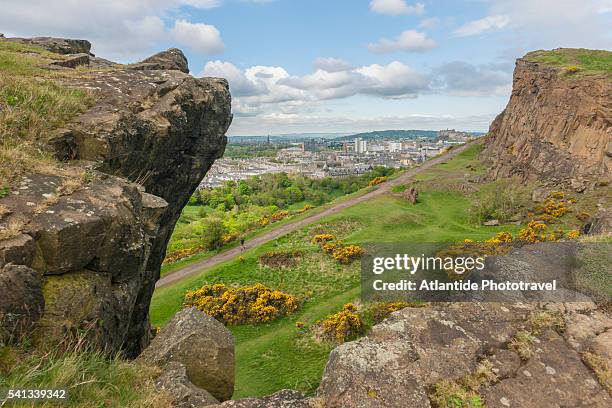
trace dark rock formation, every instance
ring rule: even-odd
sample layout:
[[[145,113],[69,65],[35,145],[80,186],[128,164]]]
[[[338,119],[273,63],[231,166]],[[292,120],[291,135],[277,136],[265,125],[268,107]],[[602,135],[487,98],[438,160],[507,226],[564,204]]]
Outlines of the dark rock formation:
[[[36,336],[38,340],[52,343],[65,334],[87,328],[91,338],[110,351],[122,348],[128,356],[135,356],[149,343],[148,309],[168,240],[182,209],[216,158],[222,156],[226,143],[225,133],[231,121],[231,104],[227,81],[221,79],[207,78],[197,79],[177,70],[140,71],[116,68],[102,71],[83,71],[64,80],[66,86],[92,90],[96,99],[95,105],[49,137],[48,147],[76,176],[29,174],[0,202],[7,213],[0,221],[0,236],[9,236],[14,229],[25,233],[0,242],[0,260],[30,267],[42,275],[46,306]],[[81,52],[88,42],[31,39],[23,41],[67,52]],[[89,170],[83,171],[82,163],[87,163]]]
[[[512,95],[506,108],[492,123],[483,156],[492,161],[491,177],[496,178],[518,175],[524,180],[536,179],[556,184],[564,184],[579,190],[603,180],[609,182],[612,174],[612,83],[609,76],[587,75],[568,78],[561,70],[549,65],[530,61],[528,53],[524,58],[518,59],[515,67]]]
[[[44,308],[44,300],[42,292],[41,276],[35,271],[25,266],[21,265],[8,264],[0,268],[0,293],[4,295],[0,297],[0,344],[12,340],[20,340],[22,336],[29,334],[41,316]]]
[[[154,55],[138,63],[129,66],[130,69],[143,70],[178,70],[185,73],[189,73],[188,62],[182,51],[176,48],[172,48]]]
[[[213,405],[209,408],[320,408],[325,406],[317,398],[308,398],[301,393],[293,390],[281,390],[269,396],[258,398],[247,398],[231,401],[227,401],[218,405]]]
[[[32,45],[43,48],[49,51],[60,54],[77,54],[84,53],[90,55],[91,43],[87,40],[46,37],[36,37],[32,38],[6,38],[7,41],[15,42]]]
[[[409,201],[412,204],[416,204],[418,200],[418,192],[416,188],[414,187],[410,187],[404,194],[405,199]]]
[[[76,54],[62,60],[55,61],[51,64],[53,65],[70,68],[75,68],[79,66],[85,66],[89,65],[90,59],[89,54]]]
[[[144,350],[139,358],[147,363],[163,367],[172,362],[179,362],[185,366],[187,377],[192,384],[207,391],[218,400],[223,401],[230,399],[234,390],[234,339],[230,332],[219,322],[193,307],[178,312],[168,324],[153,340],[150,346]]]
[[[608,234],[612,232],[612,209],[602,209],[593,217],[591,218],[583,228],[583,232],[587,234]]]
[[[187,377],[186,368],[183,364],[176,362],[171,362],[166,366],[162,375],[157,379],[156,384],[157,389],[170,395],[172,402],[172,407],[177,408],[198,408],[218,404],[218,401],[208,392],[192,384]]]

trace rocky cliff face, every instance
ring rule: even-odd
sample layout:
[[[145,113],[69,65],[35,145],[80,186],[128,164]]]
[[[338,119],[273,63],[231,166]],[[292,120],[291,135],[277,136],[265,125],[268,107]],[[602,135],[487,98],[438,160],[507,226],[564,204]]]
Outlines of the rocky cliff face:
[[[524,180],[533,179],[570,185],[579,190],[599,182],[610,182],[612,171],[612,79],[609,71],[581,70],[580,65],[562,67],[544,62],[537,62],[542,52],[535,52],[517,60],[514,75],[512,95],[506,108],[491,125],[484,155],[492,162],[491,176],[495,178],[517,175]],[[574,55],[582,50],[555,50],[556,55]]]
[[[34,337],[42,342],[60,338],[68,333],[87,329],[94,340],[112,350],[123,349],[129,355],[137,355],[149,340],[148,308],[168,240],[182,209],[216,158],[222,156],[226,143],[225,133],[231,121],[230,96],[226,80],[211,78],[197,79],[185,73],[187,61],[180,51],[175,49],[156,55],[150,62],[129,66],[96,71],[85,70],[65,80],[65,85],[91,90],[97,101],[92,108],[49,137],[48,149],[70,169],[74,167],[76,176],[29,174],[0,202],[5,210],[0,215],[0,228],[8,238],[0,242],[0,286],[16,273],[8,265],[21,265],[40,281],[45,304],[34,306],[43,310]],[[12,301],[1,299],[0,314],[6,316],[21,309]],[[48,49],[53,51],[60,43],[62,54],[73,42],[54,39]],[[22,285],[24,292],[37,284]]]

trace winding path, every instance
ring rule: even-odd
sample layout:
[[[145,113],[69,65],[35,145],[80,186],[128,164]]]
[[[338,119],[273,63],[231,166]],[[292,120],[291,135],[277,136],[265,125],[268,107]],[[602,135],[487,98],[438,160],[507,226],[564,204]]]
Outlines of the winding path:
[[[403,184],[416,175],[436,165],[451,159],[468,148],[473,142],[456,147],[444,154],[428,161],[417,167],[408,170],[397,178],[381,185],[374,190],[359,196],[351,198],[333,205],[323,211],[289,223],[246,241],[246,250],[252,249],[317,221],[360,203],[382,195],[390,191],[393,186]],[[187,265],[180,269],[159,279],[156,284],[156,288],[168,286],[199,273],[203,270],[210,268],[237,257],[242,253],[242,249],[238,246],[195,263]]]

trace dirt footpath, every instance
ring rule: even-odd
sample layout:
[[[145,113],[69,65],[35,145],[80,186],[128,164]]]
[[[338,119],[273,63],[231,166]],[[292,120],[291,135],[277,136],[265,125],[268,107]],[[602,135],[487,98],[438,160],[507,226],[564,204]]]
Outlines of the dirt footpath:
[[[408,170],[397,178],[391,181],[382,184],[374,190],[360,196],[352,198],[336,204],[319,213],[313,214],[302,219],[287,223],[280,227],[246,241],[246,249],[249,250],[315,222],[321,219],[337,213],[345,209],[389,192],[393,186],[404,184],[416,175],[436,165],[449,160],[468,148],[473,142],[454,148],[445,154],[430,160],[415,168]],[[189,265],[161,278],[156,284],[156,288],[168,286],[199,273],[203,270],[210,268],[239,256],[244,251],[238,246],[203,260]]]

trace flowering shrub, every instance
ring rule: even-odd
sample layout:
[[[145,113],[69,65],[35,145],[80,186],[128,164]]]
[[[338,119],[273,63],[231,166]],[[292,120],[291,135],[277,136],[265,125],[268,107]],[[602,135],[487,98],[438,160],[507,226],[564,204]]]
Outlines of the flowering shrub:
[[[337,241],[335,242],[326,242],[321,245],[321,249],[326,253],[328,254],[332,254],[343,246],[342,241]]]
[[[259,218],[258,224],[263,227],[268,225],[269,223],[270,225],[270,218],[267,216],[265,216],[260,219]]]
[[[514,238],[510,232],[507,232],[503,231],[505,232],[500,232],[495,235],[494,237],[489,239],[485,241],[485,243],[492,244],[508,243],[512,242]]]
[[[314,206],[309,204],[305,204],[303,208],[299,210],[298,211],[299,214],[301,214],[314,208]]]
[[[207,284],[196,290],[185,292],[184,307],[195,307],[227,325],[250,324],[268,322],[280,317],[285,316],[297,310],[298,303],[295,297],[277,290],[273,290],[259,283],[254,285],[237,288],[229,287],[223,284]]]
[[[553,233],[547,234],[548,226],[542,222],[535,220],[531,220],[528,225],[527,228],[521,229],[518,235],[518,239],[525,242],[530,243],[549,241],[557,239]]]
[[[333,241],[335,238],[335,236],[331,234],[318,234],[313,237],[312,242],[320,244],[324,242]]]
[[[237,239],[237,234],[233,233],[223,234],[222,240],[223,244],[227,244]]]
[[[547,215],[548,215],[554,218],[558,218],[564,215],[568,210],[566,202],[553,197],[558,197],[557,193],[555,193],[545,200],[543,211]]]
[[[316,323],[315,325],[320,327],[322,332],[321,335],[324,339],[337,341],[341,343],[358,336],[362,334],[364,330],[364,325],[361,318],[357,313],[357,307],[351,303],[348,303],[343,306],[342,310],[329,316],[321,322]]]
[[[183,248],[175,250],[167,254],[164,260],[163,259],[163,264],[169,264],[191,256],[203,251],[204,251],[204,246],[196,246],[198,247],[187,248]]]
[[[422,307],[426,305],[423,303],[410,302],[400,301],[395,302],[377,303],[372,305],[369,309],[371,315],[374,323],[379,323],[388,317],[392,313],[401,309],[409,307]]]
[[[295,251],[286,252],[276,251],[270,251],[266,253],[259,257],[260,265],[267,266],[273,268],[288,268],[293,267],[297,265],[297,260],[303,253],[300,251],[295,250]]]
[[[334,259],[342,264],[348,264],[363,254],[365,251],[363,248],[357,245],[352,245],[342,246],[341,244],[332,252],[332,256]]]
[[[271,222],[275,222],[280,220],[288,216],[289,214],[289,212],[284,210],[281,210],[274,213],[270,216],[270,220]]]
[[[567,232],[566,237],[570,239],[575,239],[579,237],[580,236],[580,232],[577,230],[571,230]]]
[[[571,65],[571,66],[566,67],[564,71],[565,71],[566,74],[572,74],[576,73],[580,71],[580,69],[579,67],[575,65]]]
[[[384,176],[380,176],[376,177],[369,182],[369,186],[374,186],[382,183],[387,181],[388,179],[388,177]]]

